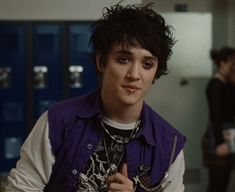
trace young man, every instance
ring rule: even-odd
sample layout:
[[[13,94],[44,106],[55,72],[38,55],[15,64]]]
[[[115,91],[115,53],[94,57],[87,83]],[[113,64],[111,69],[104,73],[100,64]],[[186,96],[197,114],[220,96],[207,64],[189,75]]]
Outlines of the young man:
[[[11,170],[7,191],[46,191],[55,192],[112,191],[149,191],[180,192],[184,191],[183,179],[184,165],[183,147],[185,143],[185,137],[172,127],[147,105],[144,101],[144,97],[156,79],[167,72],[167,61],[171,53],[171,49],[174,43],[169,26],[166,25],[164,19],[147,6],[131,5],[124,7],[120,4],[116,5],[105,9],[103,17],[95,23],[93,35],[91,41],[95,50],[95,54],[97,69],[101,76],[102,82],[100,89],[82,96],[61,102],[53,106],[41,116],[22,148],[21,158],[17,164],[16,169]]]

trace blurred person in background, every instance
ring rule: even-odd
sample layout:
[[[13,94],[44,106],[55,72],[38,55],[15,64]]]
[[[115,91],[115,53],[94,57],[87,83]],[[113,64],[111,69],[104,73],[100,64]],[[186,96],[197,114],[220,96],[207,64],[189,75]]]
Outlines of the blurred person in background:
[[[227,130],[231,128],[235,128],[234,118],[235,114],[235,108],[233,107],[235,102],[235,98],[231,87],[235,85],[234,76],[232,73],[235,67],[235,49],[230,47],[223,47],[219,50],[211,50],[211,58],[216,66],[217,70],[209,82],[206,90],[206,94],[208,103],[209,113],[209,122],[208,129],[209,141],[210,149],[204,152],[204,163],[208,168],[209,179],[208,190],[207,192],[226,192],[229,184],[231,173],[233,167],[234,161],[231,149],[229,142],[229,136]]]

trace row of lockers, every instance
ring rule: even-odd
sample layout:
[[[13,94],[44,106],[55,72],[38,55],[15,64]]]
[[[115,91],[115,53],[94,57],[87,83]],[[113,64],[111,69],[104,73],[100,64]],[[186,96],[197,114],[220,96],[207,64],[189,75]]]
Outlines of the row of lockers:
[[[38,117],[43,112],[52,104],[63,99],[83,94],[94,89],[98,86],[98,79],[92,54],[92,48],[89,44],[89,39],[92,32],[90,26],[90,22],[75,22],[71,23],[61,22],[4,22],[0,22],[0,172],[7,172],[14,166],[19,156],[20,147],[22,143]]]

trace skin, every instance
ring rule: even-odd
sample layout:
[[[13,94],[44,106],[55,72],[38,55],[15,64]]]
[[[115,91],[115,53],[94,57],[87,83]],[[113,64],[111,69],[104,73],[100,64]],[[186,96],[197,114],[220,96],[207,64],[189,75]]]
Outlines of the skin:
[[[230,71],[231,65],[232,65],[230,61],[227,62],[223,61],[222,61],[218,70],[219,73],[226,79],[227,79],[227,77]]]
[[[229,81],[233,84],[235,85],[235,56],[231,61],[231,65],[228,75],[228,81]]]
[[[102,81],[101,98],[103,106],[104,114],[106,116],[114,121],[122,123],[128,123],[135,122],[139,117],[143,106],[144,98],[147,93],[152,85],[157,71],[158,63],[158,59],[154,56],[147,50],[142,48],[139,46],[124,48],[119,45],[114,45],[107,59],[106,66],[99,62],[99,58],[97,55],[97,68],[102,76]],[[122,168],[120,172],[115,173],[107,178],[108,191],[113,192],[117,191],[122,192],[134,192],[133,183],[128,177],[128,171],[127,164],[124,163]]]
[[[119,172],[118,172],[112,175],[107,178],[108,191],[111,192],[119,191],[124,192],[133,192],[134,190],[133,182],[128,178],[128,170],[127,165],[128,164],[124,163],[122,168],[119,174]]]

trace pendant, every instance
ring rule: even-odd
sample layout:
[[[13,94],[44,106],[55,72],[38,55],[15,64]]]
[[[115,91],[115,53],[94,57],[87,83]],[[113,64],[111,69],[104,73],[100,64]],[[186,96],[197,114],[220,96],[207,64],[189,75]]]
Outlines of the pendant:
[[[101,186],[99,191],[102,192],[107,192],[107,183],[105,182],[104,181],[101,185]]]
[[[117,166],[114,164],[110,164],[110,166],[107,172],[109,174],[107,175],[112,175],[116,173],[117,171]]]

